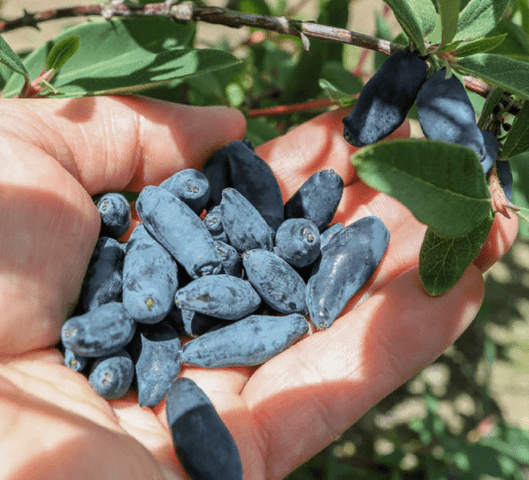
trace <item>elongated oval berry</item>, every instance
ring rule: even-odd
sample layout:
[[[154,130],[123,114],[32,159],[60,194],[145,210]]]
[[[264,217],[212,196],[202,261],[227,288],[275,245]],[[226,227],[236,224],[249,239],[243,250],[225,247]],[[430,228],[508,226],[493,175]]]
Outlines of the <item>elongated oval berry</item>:
[[[508,160],[501,160],[496,162],[496,166],[498,178],[507,200],[512,201],[512,197],[513,179],[511,171],[510,164]]]
[[[242,462],[236,445],[230,433],[206,395],[195,382],[187,378],[177,378],[167,393],[166,400],[166,417],[172,434],[174,450],[186,472],[192,480],[243,480]]]
[[[485,155],[481,161],[481,162],[485,176],[489,172],[493,165],[497,157],[499,150],[499,143],[496,137],[493,133],[489,131],[481,130],[484,142],[485,148]]]
[[[207,160],[202,169],[202,172],[208,180],[210,187],[210,197],[206,207],[208,211],[220,204],[222,197],[222,191],[226,188],[232,187],[229,170],[228,153],[230,148],[228,144],[216,152]]]
[[[203,223],[210,233],[214,241],[218,241],[227,242],[228,240],[226,233],[224,232],[224,228],[222,222],[222,216],[220,208],[220,205],[217,205],[208,212],[204,218]]]
[[[64,346],[78,355],[88,357],[101,357],[117,352],[128,344],[134,335],[136,323],[127,313],[122,303],[118,302],[112,302],[96,308],[82,315],[72,317],[64,323],[61,332],[61,339]]]
[[[76,354],[71,350],[67,348],[64,353],[65,361],[65,365],[69,368],[75,371],[79,372],[83,370],[86,366],[88,362],[88,358]]]
[[[219,275],[202,277],[191,282],[176,292],[175,302],[179,308],[197,311],[204,314],[227,320],[238,320],[255,311],[261,302],[260,297],[248,282],[239,278],[230,275],[223,274]]]
[[[309,220],[300,218],[285,220],[278,229],[275,236],[275,240],[276,246],[273,252],[295,267],[302,268],[314,262],[320,253],[320,236],[318,228],[314,223]]]
[[[185,344],[182,350],[182,361],[188,364],[208,368],[223,368],[237,366],[251,366],[263,363],[285,350],[308,332],[308,324],[303,315],[299,314],[292,314],[284,316],[253,315],[228,325],[218,330],[209,332]]]
[[[85,310],[88,311],[98,307],[106,303],[121,301],[122,297],[123,283],[123,270],[124,252],[118,241],[109,237],[100,237],[96,245],[89,264],[83,283],[80,300]]]
[[[367,216],[342,229],[332,237],[328,244],[322,251],[321,258],[313,265],[313,273],[307,284],[307,304],[311,321],[318,329],[329,328],[351,298],[369,279],[377,268],[385,252],[391,235],[379,217]]]
[[[425,136],[430,139],[454,143],[472,148],[481,160],[485,154],[485,146],[482,134],[477,125],[474,110],[464,86],[454,74],[446,80],[446,72],[444,68],[437,71],[426,80],[418,92],[416,101],[420,125]]]
[[[141,340],[142,344],[139,358],[135,365],[136,374],[138,389],[138,398],[140,406],[154,407],[163,400],[167,391],[176,377],[180,374],[181,364],[180,353],[181,343],[177,336],[171,339],[158,338],[147,331],[141,334]]]
[[[97,393],[107,400],[113,400],[121,398],[126,394],[132,383],[134,376],[134,365],[131,357],[126,351],[121,350],[113,354],[96,360],[89,376],[89,382]]]
[[[222,262],[223,268],[223,273],[237,277],[241,277],[242,273],[241,264],[241,259],[236,249],[230,245],[219,240],[216,240],[217,249]]]
[[[309,220],[315,224],[320,232],[324,230],[332,220],[342,196],[344,185],[342,178],[333,170],[329,169],[314,173],[285,204],[285,219],[298,218],[304,218]]]
[[[243,264],[249,281],[261,297],[269,306],[282,313],[288,314],[302,312],[306,312],[306,303],[305,298],[306,286],[300,275],[284,260],[274,253],[264,250],[256,249],[248,251],[243,254]]]
[[[283,199],[279,185],[269,165],[242,141],[234,141],[229,144],[228,157],[231,182],[231,186],[244,196],[256,209],[275,232],[283,221],[284,215]]]
[[[327,228],[321,233],[320,238],[321,245],[320,249],[323,249],[328,243],[332,236],[339,232],[343,227],[343,223],[337,223],[332,225]]]
[[[137,322],[151,324],[161,321],[171,310],[178,285],[177,272],[177,264],[168,251],[152,238],[142,224],[138,224],[130,236],[124,262],[123,273],[123,303],[129,315]]]
[[[136,206],[139,215],[148,232],[181,264],[192,278],[197,278],[203,275],[218,274],[221,269],[221,261],[218,254],[215,243],[210,234],[198,216],[181,200],[163,188],[151,186],[146,186],[139,195]]]
[[[241,252],[248,250],[259,248],[268,250],[272,250],[273,246],[273,233],[269,225],[251,203],[240,193],[236,189],[228,188],[223,191],[221,205],[222,223],[231,245]]]
[[[130,205],[126,198],[120,193],[114,192],[103,195],[98,201],[96,205],[101,217],[101,225],[100,236],[110,237],[116,239],[122,236],[127,231],[130,226],[131,218],[131,210]]]
[[[210,194],[210,189],[207,177],[201,172],[195,169],[185,169],[176,173],[162,182],[159,186],[164,188],[187,204],[197,215],[200,215],[208,202]]]
[[[396,130],[404,121],[415,100],[420,87],[426,79],[427,69],[425,62],[416,55],[407,51],[399,51],[388,57],[376,73],[365,85],[351,113],[343,119],[345,139],[354,146],[359,147],[376,142],[386,137]]]
[[[204,334],[209,331],[218,327],[222,327],[228,325],[226,321],[218,318],[206,315],[202,313],[191,310],[181,310],[185,334],[192,337],[196,337]]]

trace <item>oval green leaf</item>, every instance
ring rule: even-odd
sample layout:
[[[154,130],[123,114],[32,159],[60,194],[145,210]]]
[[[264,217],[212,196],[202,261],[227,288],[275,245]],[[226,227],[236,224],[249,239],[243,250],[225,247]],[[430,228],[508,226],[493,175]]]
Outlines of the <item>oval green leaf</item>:
[[[406,34],[416,45],[421,54],[426,54],[426,49],[424,39],[435,27],[437,16],[436,12],[431,0],[384,0],[390,7],[399,23]]]
[[[47,57],[45,62],[46,70],[53,69],[57,71],[61,69],[68,60],[75,54],[79,47],[80,39],[80,35],[71,35],[55,43]]]
[[[506,90],[523,97],[529,100],[529,63],[519,60],[507,57],[489,53],[483,53],[466,57],[459,59],[457,63],[453,65],[459,72],[478,77],[489,83],[503,87]]]
[[[507,34],[484,38],[465,43],[458,47],[455,51],[455,56],[459,58],[484,52],[493,49],[497,47],[504,41]]]
[[[352,156],[352,162],[360,178],[368,185],[393,197],[405,205],[418,220],[442,235],[459,236],[469,232],[482,222],[490,210],[490,195],[478,157],[470,148],[439,141],[421,140],[395,140],[372,145],[362,148]]]
[[[438,0],[439,12],[441,18],[442,30],[442,44],[445,45],[451,42],[457,31],[458,19],[460,8],[460,0]]]
[[[7,67],[25,77],[29,76],[28,72],[24,64],[20,58],[11,48],[1,35],[0,38],[0,62],[7,66]]]
[[[421,248],[419,260],[419,274],[424,287],[430,295],[436,296],[447,292],[457,283],[467,268],[478,255],[486,240],[493,223],[493,216],[491,211],[488,216],[476,227],[466,234],[456,237],[443,236],[428,228]]]
[[[471,0],[460,13],[457,30],[454,40],[464,40],[481,38],[494,28],[500,20],[510,0]]]

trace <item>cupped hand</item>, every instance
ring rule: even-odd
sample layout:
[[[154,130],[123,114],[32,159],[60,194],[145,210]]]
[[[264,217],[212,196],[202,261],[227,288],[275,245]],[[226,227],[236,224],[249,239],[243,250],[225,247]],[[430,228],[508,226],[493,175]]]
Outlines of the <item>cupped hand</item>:
[[[139,407],[135,393],[109,403],[94,393],[84,376],[65,367],[56,346],[63,321],[73,310],[99,229],[99,215],[90,196],[103,192],[121,190],[139,191],[145,185],[158,183],[181,168],[199,168],[219,147],[244,136],[245,120],[237,110],[180,106],[138,97],[62,100],[3,100],[0,104],[0,300],[0,479],[145,479],[186,478],[175,456],[162,402],[155,409]],[[184,366],[182,374],[195,380],[211,399],[235,439],[242,458],[246,480],[281,479],[336,438],[373,405],[439,356],[465,329],[477,313],[485,290],[481,274],[508,250],[516,235],[518,221],[498,216],[482,252],[450,293],[434,298],[425,293],[418,276],[418,255],[425,229],[400,203],[367,187],[357,177],[348,159],[354,149],[343,140],[341,119],[349,112],[343,109],[325,114],[256,149],[274,170],[286,201],[312,173],[329,167],[337,171],[347,185],[334,221],[348,224],[366,215],[378,215],[392,232],[388,251],[373,279],[352,300],[330,329],[313,333],[260,367],[209,370]],[[392,136],[408,136],[406,124]]]

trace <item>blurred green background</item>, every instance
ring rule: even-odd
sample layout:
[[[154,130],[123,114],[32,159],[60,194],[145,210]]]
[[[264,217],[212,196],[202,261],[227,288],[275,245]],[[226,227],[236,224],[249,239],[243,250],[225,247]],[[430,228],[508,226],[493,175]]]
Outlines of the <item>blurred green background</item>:
[[[389,479],[446,479],[529,479],[529,242],[524,225],[514,246],[486,275],[485,301],[474,323],[440,358],[374,407],[330,446],[288,476],[288,480]],[[228,49],[246,62],[241,66],[147,92],[154,97],[196,104],[229,104],[242,109],[247,115],[254,110],[318,99],[330,101],[356,93],[385,57],[354,47],[311,40],[311,55],[302,52],[300,39],[249,29],[197,24],[195,45]],[[217,1],[205,0],[208,5],[226,6],[246,12],[277,16],[282,15],[347,28],[359,32],[404,41],[397,22],[380,0],[243,0]],[[248,118],[248,137],[257,145],[320,113],[316,111]],[[27,28],[4,34],[5,39],[16,52],[27,52],[51,39],[65,28],[85,20],[66,20],[42,23],[40,31]],[[518,58],[529,61],[529,41],[522,27],[520,6],[529,9],[527,0],[514,0],[508,10],[508,19],[497,28],[509,33],[504,48]],[[0,14],[4,19],[22,16],[25,8],[31,12],[56,7],[96,3],[89,0],[4,0],[0,5]],[[529,181],[529,169],[520,161],[512,163],[515,185],[514,203],[529,207],[529,201],[519,189]],[[417,122],[412,119],[412,136],[422,136]],[[476,110],[481,108],[484,100],[472,94]],[[357,79],[350,76],[360,61],[362,66]]]

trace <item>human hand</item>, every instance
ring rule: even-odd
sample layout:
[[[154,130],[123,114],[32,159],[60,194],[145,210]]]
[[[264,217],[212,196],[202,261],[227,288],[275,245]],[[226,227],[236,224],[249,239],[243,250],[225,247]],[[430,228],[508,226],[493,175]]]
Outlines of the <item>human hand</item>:
[[[55,348],[62,323],[72,310],[99,230],[99,218],[90,196],[100,192],[126,189],[138,191],[146,184],[157,184],[180,168],[199,168],[214,150],[244,135],[244,120],[238,112],[177,106],[138,97],[64,100],[3,100],[0,107],[0,203],[3,219],[0,229],[0,302],[3,312],[0,331],[0,477],[4,479],[136,478],[141,479],[186,478],[175,457],[163,402],[153,409],[139,407],[135,393],[108,403],[93,391],[85,377],[65,367],[60,353]],[[347,185],[334,221],[348,224],[366,215],[378,215],[392,232],[388,251],[373,279],[356,295],[330,329],[314,333],[260,367],[213,370],[183,367],[182,374],[195,380],[212,400],[238,445],[247,479],[280,479],[327,445],[372,406],[441,354],[461,333],[477,313],[483,296],[482,272],[492,265],[513,243],[518,222],[498,216],[482,252],[453,290],[436,299],[425,294],[418,276],[418,254],[425,229],[400,203],[365,186],[356,176],[348,158],[354,150],[343,140],[341,119],[349,112],[341,110],[322,115],[256,150],[268,160],[279,181],[286,201],[313,172],[334,167]],[[407,136],[406,125],[394,135]]]

